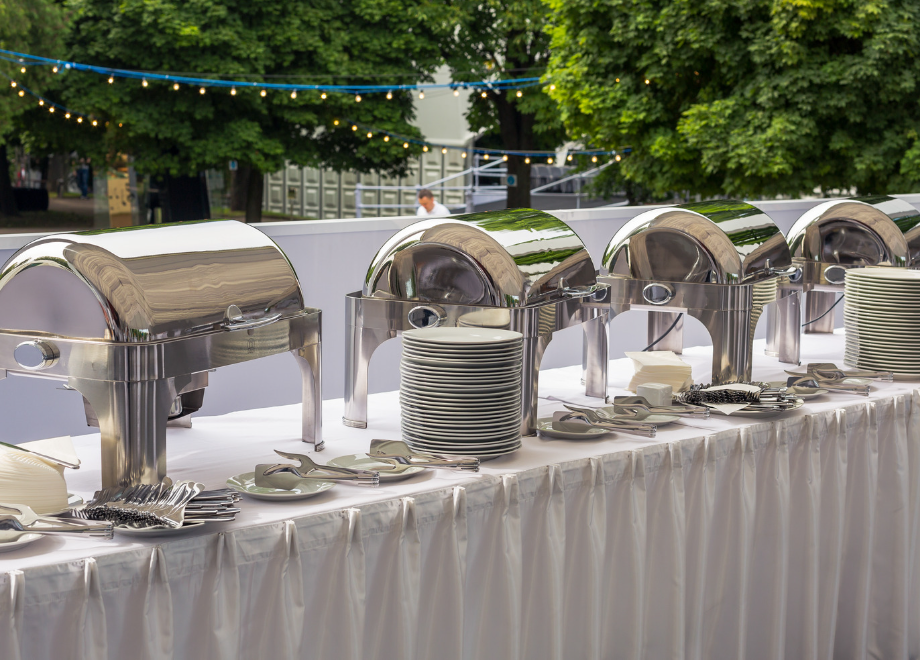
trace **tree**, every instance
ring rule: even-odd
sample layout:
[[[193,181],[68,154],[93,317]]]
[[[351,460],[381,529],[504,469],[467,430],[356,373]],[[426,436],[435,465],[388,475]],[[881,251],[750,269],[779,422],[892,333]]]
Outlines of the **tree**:
[[[61,53],[64,15],[59,6],[51,0],[0,0],[0,48],[20,52],[32,52],[41,50],[54,57]],[[53,73],[45,67],[27,67],[25,74],[21,69],[22,65],[11,58],[0,60],[0,71],[5,89],[0,95],[0,215],[17,215],[10,177],[10,166],[7,153],[7,142],[15,132],[17,119],[35,105],[35,98],[25,91],[23,87],[40,93],[52,79]]]
[[[549,58],[549,38],[545,32],[548,12],[541,0],[446,0],[446,2],[429,2],[426,8],[429,23],[440,37],[441,52],[451,72],[452,80],[457,83],[541,76]],[[528,152],[554,149],[564,141],[564,132],[554,101],[543,93],[540,86],[521,90],[520,98],[515,91],[500,91],[472,92],[468,119],[471,129],[483,131],[486,144],[494,139],[502,149]],[[517,186],[508,188],[508,208],[530,207],[531,165],[522,157],[509,157],[508,172],[517,176]]]
[[[569,133],[608,149],[633,148],[628,157],[603,173],[608,186],[627,184],[646,197],[681,191],[705,195],[762,196],[807,194],[816,188],[864,193],[908,192],[920,182],[920,104],[916,101],[920,74],[920,37],[914,28],[920,18],[920,5],[912,0],[872,0],[853,2],[751,0],[729,3],[718,0],[597,0],[551,0],[553,56],[547,74],[556,86],[554,93]]]
[[[68,0],[74,17],[69,39],[70,59],[107,67],[160,72],[192,72],[200,77],[261,83],[344,84],[414,83],[428,78],[439,60],[435,44],[428,36],[414,0],[196,0],[177,4],[162,0]],[[285,92],[253,87],[228,88],[183,84],[176,89],[168,82],[115,79],[112,83],[97,74],[69,71],[66,97],[71,106],[93,114],[106,128],[105,139],[110,154],[129,153],[138,172],[159,175],[188,175],[235,160],[258,175],[248,176],[247,222],[261,219],[262,174],[281,170],[287,160],[297,165],[402,175],[418,149],[373,133],[369,140],[367,126],[407,135],[419,135],[409,122],[413,117],[413,100],[408,92],[394,93],[391,101],[383,93],[355,95],[314,91]]]

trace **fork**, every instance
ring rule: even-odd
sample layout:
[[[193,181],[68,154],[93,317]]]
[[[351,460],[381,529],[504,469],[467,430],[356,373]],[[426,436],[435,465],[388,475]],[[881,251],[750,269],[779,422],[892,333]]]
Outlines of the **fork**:
[[[621,421],[603,416],[590,409],[581,409],[574,406],[566,405],[564,407],[571,412],[570,418],[579,419],[586,422],[590,425],[612,431],[620,431],[648,437],[655,437],[657,430],[657,425],[648,423]]]
[[[298,465],[279,464],[273,465],[257,465],[255,473],[256,485],[278,488],[288,489],[300,479],[314,479],[330,481],[338,481],[374,487],[379,485],[379,472],[317,464],[306,455],[283,452],[275,449],[276,454],[288,459],[298,461]]]

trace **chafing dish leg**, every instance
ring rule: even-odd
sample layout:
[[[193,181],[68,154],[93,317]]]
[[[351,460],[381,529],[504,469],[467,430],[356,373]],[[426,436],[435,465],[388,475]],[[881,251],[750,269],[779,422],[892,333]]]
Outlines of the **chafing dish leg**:
[[[101,479],[103,488],[127,485],[159,483],[166,475],[166,426],[170,409],[176,396],[175,385],[167,379],[140,381],[102,381],[70,378],[68,385],[79,391],[92,407],[98,420],[101,436]]]
[[[677,354],[682,354],[683,342],[683,318],[677,320],[679,313],[663,311],[659,312],[648,312],[647,339],[649,345],[661,338],[650,350],[661,351],[671,351]],[[676,325],[668,332],[676,320]]]
[[[586,396],[606,399],[607,386],[608,340],[607,326],[608,320],[608,313],[603,314],[581,325],[585,334],[584,340],[583,365],[584,383],[586,387]]]
[[[813,323],[809,322],[825,313],[836,302],[837,294],[834,292],[818,291],[812,290],[806,293],[805,318],[803,322],[809,324],[804,327],[804,333],[833,333],[834,328],[835,314],[834,312],[829,313],[819,320]]]
[[[750,381],[752,372],[752,348],[750,340],[751,310],[732,310],[722,311],[690,309],[688,313],[702,322],[709,332],[713,347],[712,372],[712,384],[718,384],[741,381]]]
[[[321,451],[324,447],[322,434],[321,341],[309,346],[303,347],[293,352],[300,367],[303,383],[302,406],[302,441],[314,444],[314,451]]]
[[[538,392],[539,372],[542,358],[546,348],[552,339],[552,334],[533,337],[524,336],[523,349],[522,406],[521,436],[535,435],[538,403]]]
[[[766,354],[777,358],[780,362],[798,365],[800,361],[801,317],[801,291],[785,291],[785,295],[766,307],[767,317],[767,345]]]
[[[396,336],[396,331],[372,328],[359,328],[353,325],[347,325],[348,334],[346,346],[344,408],[343,423],[347,426],[366,429],[367,421],[368,369],[373,353],[383,342]]]

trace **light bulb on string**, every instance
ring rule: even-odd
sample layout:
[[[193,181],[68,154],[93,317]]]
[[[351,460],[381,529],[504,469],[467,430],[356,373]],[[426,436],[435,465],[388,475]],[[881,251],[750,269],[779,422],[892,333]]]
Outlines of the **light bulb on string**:
[[[25,93],[23,90],[20,90],[18,93],[20,97],[23,97]]]
[[[504,160],[502,161],[506,161],[508,160],[508,156],[507,155],[503,155],[502,159]]]
[[[458,97],[460,93],[458,89],[454,87],[453,94],[456,97]]]
[[[615,156],[615,160],[616,162],[620,162],[621,160],[621,156],[620,154],[616,154]]]
[[[98,121],[97,120],[93,120],[92,123],[93,126],[97,126],[98,125]]]
[[[55,109],[54,107],[50,107],[49,110],[50,113],[54,113]]]
[[[174,83],[173,85],[173,89],[174,91],[178,91],[179,89],[179,85],[178,83]]]
[[[71,115],[68,111],[66,114],[65,112],[65,119],[70,119]]]
[[[592,156],[592,163],[596,163],[598,159],[597,160],[597,156]]]
[[[237,93],[235,87],[231,87],[230,95],[235,96]]]
[[[290,96],[292,100],[297,98],[297,93],[295,89],[294,91],[292,91]]]
[[[146,88],[147,86],[148,88],[148,82],[145,78],[143,79],[142,80],[142,86]]]
[[[420,100],[425,98],[425,96],[424,91],[420,91],[419,94],[419,98]]]
[[[551,157],[547,158],[547,163],[551,165],[552,163],[553,165],[553,159],[554,158]]]
[[[199,92],[202,96],[203,95],[206,93],[206,89],[203,87],[202,86],[199,90]]]
[[[335,119],[333,123],[335,125],[333,126],[338,126],[340,122],[339,121],[338,119]]]
[[[328,97],[324,91],[320,96],[321,99],[324,100]]]
[[[408,142],[404,142],[403,147],[404,149],[408,149],[409,146]]]
[[[386,95],[386,99],[388,100],[392,100],[393,96],[391,91],[388,91]]]
[[[358,127],[357,125],[353,125],[352,128],[353,131],[357,131]]]
[[[615,79],[616,83],[618,83],[621,81],[619,80],[621,79],[617,78]]]
[[[118,125],[120,129],[122,126],[123,128],[123,125],[120,121]]]
[[[263,88],[260,92],[260,96],[264,98],[267,94],[267,91],[264,89]]]
[[[567,156],[567,161],[570,162],[573,160],[573,156],[571,154]]]
[[[650,84],[650,80],[648,79],[649,78],[645,79],[645,84],[648,85]]]
[[[526,165],[527,164],[530,164],[530,158],[528,157],[526,157],[524,161]]]
[[[428,151],[428,147],[429,146],[425,145],[423,147],[423,152],[427,152]]]
[[[40,99],[39,101],[39,105],[42,106],[44,106],[44,100]]]
[[[447,148],[442,147],[441,152],[443,154],[447,154]]]
[[[355,96],[355,101],[357,102],[361,102],[362,99],[361,98],[360,94],[359,94]]]
[[[83,117],[78,117],[77,120],[78,123],[82,123],[83,121]]]
[[[385,135],[383,139],[384,139],[384,142],[389,142],[390,138],[388,135]]]
[[[22,74],[26,72],[26,67],[22,66],[20,70]]]
[[[108,79],[108,83],[111,84],[115,83],[114,82],[114,77],[112,76],[111,75]]]
[[[17,85],[16,81],[11,81],[11,87],[15,88]]]
[[[462,152],[461,154],[461,158],[464,159],[468,158],[467,157],[467,153],[466,152]]]
[[[57,66],[54,66],[52,70],[54,74],[58,73],[59,69]]]
[[[490,159],[490,155],[487,153],[486,152],[483,156],[483,159],[487,161]]]
[[[367,138],[372,138],[372,132],[368,132],[367,134]]]
[[[553,85],[550,85],[550,90],[553,91],[557,88],[556,87],[555,84],[551,84]]]
[[[522,96],[523,95],[521,90],[518,90],[516,93],[517,98],[521,98]]]
[[[483,98],[487,98],[487,93],[486,91],[482,91],[481,93],[481,97]]]

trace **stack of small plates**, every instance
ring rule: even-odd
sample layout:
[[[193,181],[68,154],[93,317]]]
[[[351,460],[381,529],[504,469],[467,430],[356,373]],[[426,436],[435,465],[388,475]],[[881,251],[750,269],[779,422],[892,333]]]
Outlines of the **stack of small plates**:
[[[844,313],[846,334],[845,362],[849,365],[865,369],[886,370],[905,377],[920,377],[920,271],[892,268],[849,269],[846,276]]]
[[[400,394],[403,440],[417,451],[475,456],[485,459],[507,454],[520,448],[522,364],[523,337],[520,333],[499,329],[447,327],[414,330],[403,333]]]

